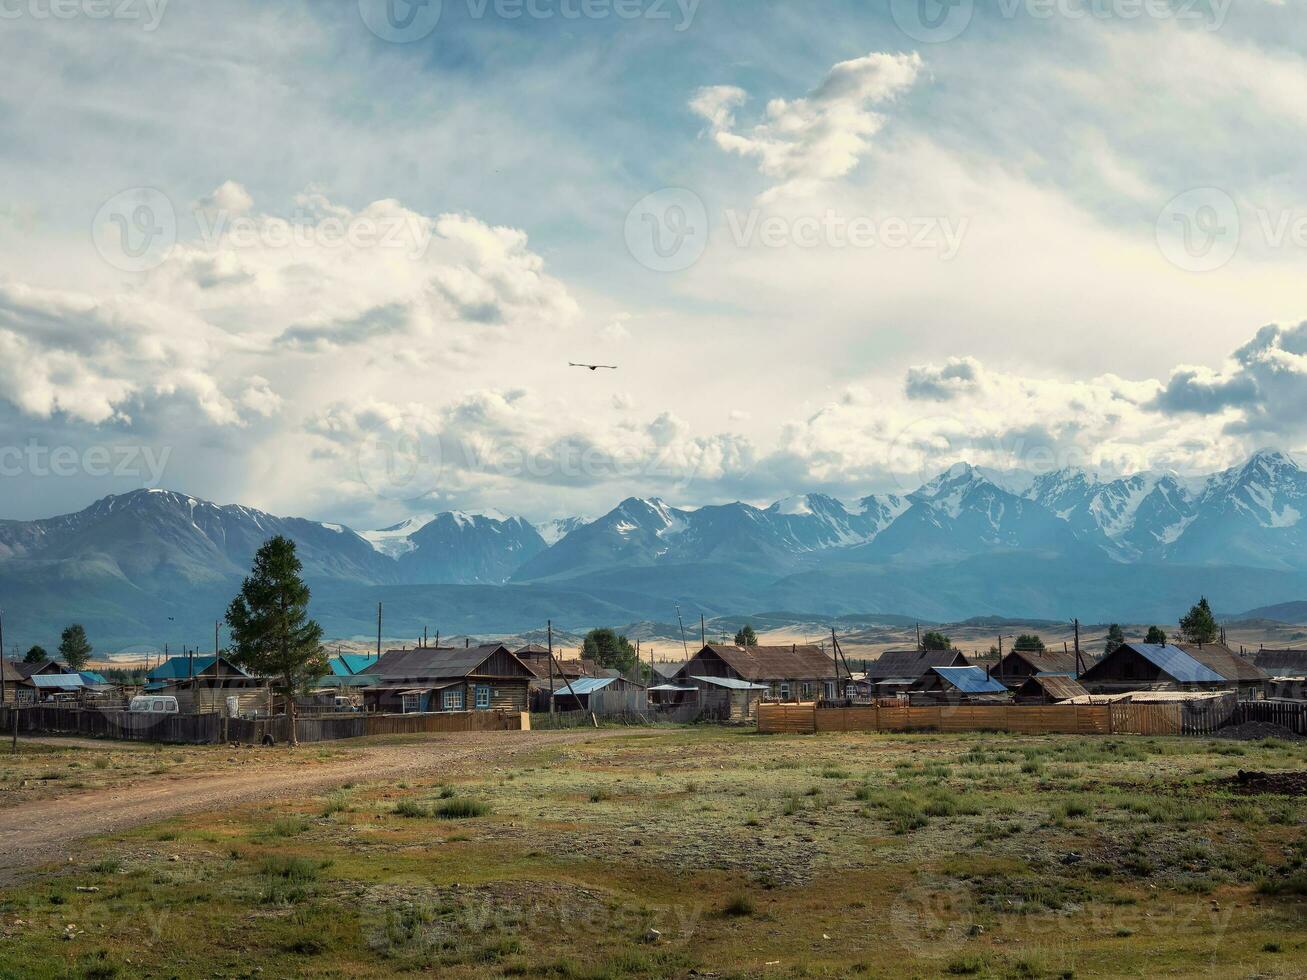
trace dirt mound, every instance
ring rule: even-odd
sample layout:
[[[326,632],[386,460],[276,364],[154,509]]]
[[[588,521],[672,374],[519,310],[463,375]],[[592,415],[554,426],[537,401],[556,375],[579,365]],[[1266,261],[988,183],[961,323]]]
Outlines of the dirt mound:
[[[1223,728],[1213,734],[1212,737],[1242,741],[1256,741],[1269,738],[1273,738],[1289,741],[1303,741],[1305,737],[1285,728],[1271,723],[1261,722],[1248,722],[1240,725]]]
[[[1267,773],[1241,770],[1235,777],[1227,782],[1232,791],[1247,794],[1276,794],[1294,796],[1307,796],[1307,771]]]

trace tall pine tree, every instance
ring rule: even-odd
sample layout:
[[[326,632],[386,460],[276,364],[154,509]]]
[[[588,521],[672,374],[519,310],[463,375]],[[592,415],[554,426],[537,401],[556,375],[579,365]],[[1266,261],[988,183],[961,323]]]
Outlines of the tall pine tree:
[[[1220,628],[1216,621],[1206,597],[1202,597],[1180,621],[1181,634],[1187,642],[1195,644],[1208,644],[1217,642],[1220,635]]]
[[[267,541],[256,554],[251,575],[245,579],[240,593],[230,604],[226,617],[232,638],[231,660],[257,676],[268,677],[285,697],[290,721],[290,745],[297,745],[295,696],[301,686],[328,673],[329,667],[322,643],[323,628],[307,616],[311,592],[300,576],[302,566],[292,540],[279,536]]]

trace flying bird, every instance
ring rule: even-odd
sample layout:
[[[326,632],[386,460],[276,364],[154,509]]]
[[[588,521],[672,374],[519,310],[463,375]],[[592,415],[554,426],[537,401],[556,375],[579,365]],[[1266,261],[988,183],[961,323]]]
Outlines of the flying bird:
[[[618,370],[617,366],[593,364],[582,364],[569,362],[569,367],[587,369],[593,372],[600,370]]]

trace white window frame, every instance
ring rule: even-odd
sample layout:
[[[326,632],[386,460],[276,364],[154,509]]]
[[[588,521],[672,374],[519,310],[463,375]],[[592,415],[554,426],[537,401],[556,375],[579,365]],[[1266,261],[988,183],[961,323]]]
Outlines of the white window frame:
[[[444,711],[451,712],[463,711],[465,704],[465,696],[462,687],[446,689],[442,694],[442,707]]]
[[[477,710],[490,710],[492,701],[492,689],[490,685],[482,684],[475,685],[475,706]]]
[[[779,685],[779,696],[782,701],[786,701],[790,700],[790,684],[787,682],[781,682]]]
[[[413,693],[406,693],[401,696],[402,705],[401,708],[401,713],[405,714],[412,713],[420,713],[421,709],[421,695]],[[413,707],[410,711],[410,703]]]

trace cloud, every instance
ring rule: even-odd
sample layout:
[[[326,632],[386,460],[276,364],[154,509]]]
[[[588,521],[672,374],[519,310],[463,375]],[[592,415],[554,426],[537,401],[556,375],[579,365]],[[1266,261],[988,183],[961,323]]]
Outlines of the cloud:
[[[1307,322],[1288,328],[1272,325],[1262,328],[1251,341],[1236,350],[1222,370],[1185,366],[1177,368],[1149,407],[1156,411],[1170,415],[1234,413],[1225,424],[1229,433],[1248,434],[1264,433],[1297,436],[1307,430]]]
[[[910,368],[908,372],[904,389],[909,399],[948,401],[975,390],[979,386],[982,369],[978,361],[969,358],[952,358],[942,367],[931,365]]]
[[[252,209],[254,202],[248,191],[240,184],[231,180],[227,180],[199,202],[199,206],[204,211],[213,213],[222,212],[233,215],[245,214]]]
[[[747,99],[747,94],[737,87],[719,86],[700,89],[690,103],[690,108],[708,122],[709,130],[718,146],[725,151],[757,160],[760,173],[779,182],[759,198],[764,203],[783,197],[811,196],[822,184],[851,173],[870,146],[870,139],[882,129],[886,119],[872,108],[890,102],[913,86],[922,70],[922,59],[916,53],[900,55],[873,52],[864,57],[835,64],[821,84],[806,97],[790,100],[775,98],[767,105],[765,121],[743,132],[736,130],[735,112]]]

